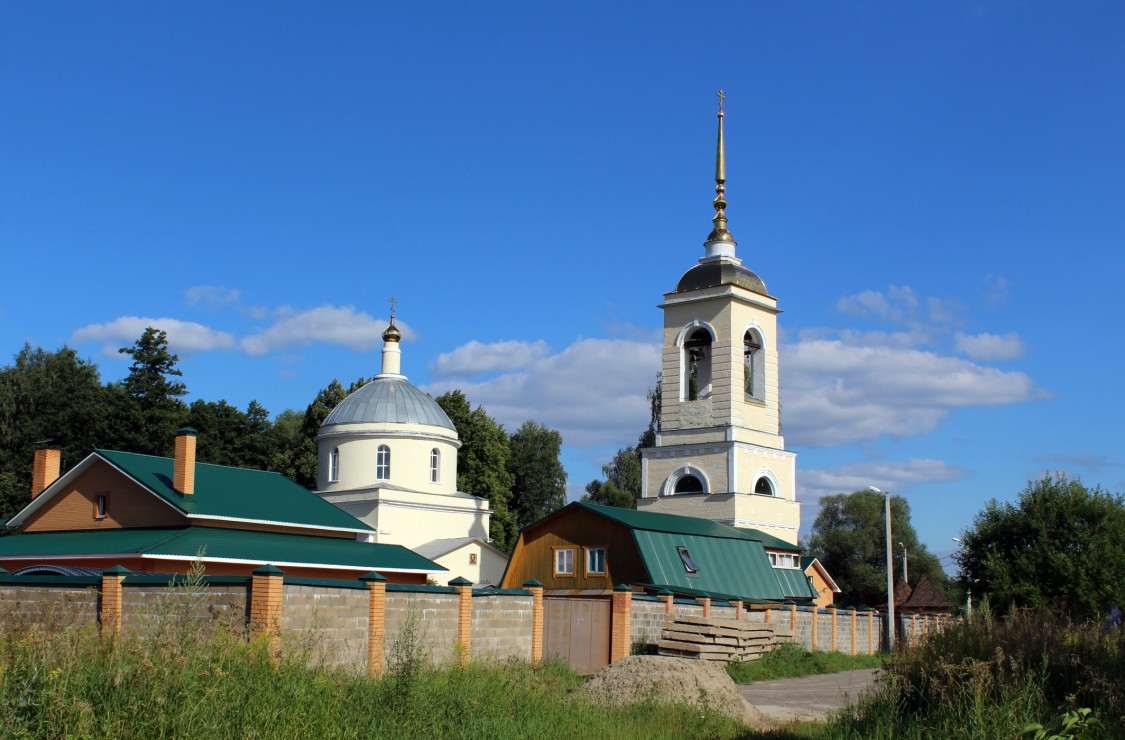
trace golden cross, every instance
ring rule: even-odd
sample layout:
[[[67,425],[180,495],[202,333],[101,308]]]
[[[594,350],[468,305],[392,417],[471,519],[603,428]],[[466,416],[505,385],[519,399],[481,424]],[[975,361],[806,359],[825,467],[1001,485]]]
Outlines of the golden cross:
[[[392,296],[389,300],[391,307],[391,322],[393,322],[395,315],[395,304],[397,303],[396,299]]]
[[[722,113],[723,111],[723,105],[726,98],[722,89],[720,89],[716,94],[719,99],[719,112]]]

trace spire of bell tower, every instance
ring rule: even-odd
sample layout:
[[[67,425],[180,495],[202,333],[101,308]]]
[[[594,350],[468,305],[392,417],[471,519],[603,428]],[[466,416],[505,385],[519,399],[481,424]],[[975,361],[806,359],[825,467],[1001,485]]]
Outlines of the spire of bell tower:
[[[725,189],[726,176],[725,171],[724,114],[723,106],[726,96],[721,88],[717,94],[719,100],[716,163],[715,179],[716,183],[716,197],[713,202],[716,213],[712,220],[714,226],[705,243],[706,251],[706,258],[735,258],[736,243],[727,228]]]

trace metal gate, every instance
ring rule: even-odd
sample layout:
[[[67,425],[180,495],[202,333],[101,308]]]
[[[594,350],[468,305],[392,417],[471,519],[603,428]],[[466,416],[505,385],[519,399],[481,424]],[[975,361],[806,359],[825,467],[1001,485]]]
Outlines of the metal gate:
[[[607,599],[563,598],[544,598],[544,657],[557,656],[568,662],[572,669],[581,674],[594,674],[609,664],[610,650],[611,601]]]

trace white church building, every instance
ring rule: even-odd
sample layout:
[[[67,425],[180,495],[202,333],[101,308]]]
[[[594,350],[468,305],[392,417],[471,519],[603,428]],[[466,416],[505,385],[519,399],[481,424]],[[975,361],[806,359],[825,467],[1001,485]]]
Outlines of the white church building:
[[[326,418],[318,434],[318,479],[317,494],[375,529],[374,542],[402,545],[450,570],[449,578],[460,576],[476,584],[499,584],[508,556],[489,542],[489,501],[457,490],[457,451],[461,445],[453,422],[432,398],[408,382],[401,372],[401,333],[394,324],[393,310],[389,327],[383,332],[382,373],[343,400]]]

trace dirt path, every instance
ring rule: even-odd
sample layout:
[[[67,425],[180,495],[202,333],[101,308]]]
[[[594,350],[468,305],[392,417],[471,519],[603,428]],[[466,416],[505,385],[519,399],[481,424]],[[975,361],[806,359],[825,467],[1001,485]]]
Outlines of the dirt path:
[[[838,673],[756,682],[738,687],[744,698],[770,720],[777,723],[785,723],[797,720],[823,721],[831,714],[857,701],[874,683],[879,669],[864,669]]]

